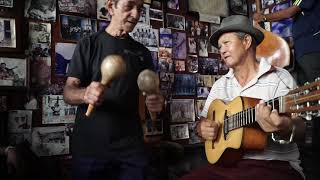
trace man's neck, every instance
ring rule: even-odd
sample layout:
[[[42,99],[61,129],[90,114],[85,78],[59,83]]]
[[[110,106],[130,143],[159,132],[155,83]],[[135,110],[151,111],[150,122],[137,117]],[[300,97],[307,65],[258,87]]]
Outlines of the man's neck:
[[[117,26],[114,25],[110,23],[108,27],[105,30],[107,33],[114,37],[119,38],[125,38],[129,35],[126,32]]]
[[[247,58],[242,64],[234,68],[234,74],[237,80],[242,87],[243,87],[249,83],[257,74],[259,70],[259,64],[256,58],[252,57],[251,58]]]

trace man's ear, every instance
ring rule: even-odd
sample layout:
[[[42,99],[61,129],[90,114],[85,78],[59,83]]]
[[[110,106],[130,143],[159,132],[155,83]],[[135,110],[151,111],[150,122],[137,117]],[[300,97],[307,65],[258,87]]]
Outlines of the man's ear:
[[[113,16],[114,14],[113,8],[115,7],[115,3],[114,0],[107,0],[106,7],[110,15]]]
[[[246,34],[243,41],[246,51],[247,50],[251,47],[253,40],[252,38],[254,37],[250,36],[252,35]]]

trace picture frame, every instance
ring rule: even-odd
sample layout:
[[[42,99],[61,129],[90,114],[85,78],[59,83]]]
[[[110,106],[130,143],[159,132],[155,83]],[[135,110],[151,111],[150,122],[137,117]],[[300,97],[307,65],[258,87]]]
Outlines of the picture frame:
[[[28,81],[28,66],[27,59],[12,58],[4,57],[0,57],[0,86],[15,87],[27,87]]]
[[[170,129],[171,139],[174,140],[188,139],[189,137],[189,133],[188,124],[173,124],[175,125],[170,125]]]
[[[171,106],[170,105],[171,111],[171,121],[172,123],[189,122],[194,122],[195,120],[195,112],[194,99],[172,99]]]
[[[185,29],[185,17],[183,16],[168,13],[166,14],[167,24],[167,28],[176,29],[176,30],[180,30],[184,31]]]

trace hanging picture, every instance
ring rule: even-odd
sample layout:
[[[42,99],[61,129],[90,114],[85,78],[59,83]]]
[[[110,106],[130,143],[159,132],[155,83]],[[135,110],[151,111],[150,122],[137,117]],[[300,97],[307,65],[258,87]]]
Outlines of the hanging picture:
[[[28,18],[40,20],[49,21],[55,21],[56,19],[56,0],[26,0],[25,3],[25,17]]]
[[[171,139],[174,140],[188,139],[189,137],[188,124],[177,124],[173,125],[170,125],[170,127]]]
[[[85,37],[95,32],[97,32],[97,20],[94,19],[86,18],[75,16],[64,15],[60,15],[60,21],[61,35],[62,39],[72,41],[77,41],[84,37]]]
[[[64,102],[63,97],[62,95],[46,95],[42,97],[42,108],[43,106],[42,113],[42,124],[48,124],[67,123],[74,123],[76,111],[77,110],[76,106],[72,106]]]
[[[111,21],[111,16],[106,7],[106,5],[107,1],[105,0],[97,0],[97,19],[109,21]]]
[[[8,132],[11,133],[26,133],[31,132],[32,115],[32,111],[30,110],[11,110],[9,111],[8,120]]]
[[[167,23],[167,28],[175,29],[179,30],[183,30],[184,32],[185,28],[185,17],[183,16],[171,14],[167,13],[166,15]]]
[[[1,7],[5,7],[12,8],[13,6],[13,0],[0,0],[0,7],[3,6]]]
[[[57,43],[55,47],[56,54],[55,57],[56,63],[55,70],[55,74],[58,75],[62,75],[62,76],[66,75],[70,61],[71,61],[73,54],[74,51],[76,47],[76,44],[68,43]]]
[[[60,126],[52,127],[54,126],[50,127],[37,127],[33,128],[32,133],[32,144],[31,148],[34,153],[39,156],[45,156],[60,155],[69,154],[69,138],[66,133],[66,127],[64,126]]]
[[[76,0],[78,1],[72,0],[58,0],[58,5],[60,13],[61,12],[66,12],[77,13],[91,17],[95,18],[96,16],[97,4],[97,0]]]
[[[176,122],[174,123],[181,122],[191,122],[195,121],[194,101],[194,99],[172,99],[171,107],[171,122]]]
[[[192,96],[195,95],[195,76],[192,74],[177,74],[175,75],[174,86],[174,95]]]
[[[0,57],[0,86],[26,86],[27,82],[27,61],[26,59],[8,58],[4,57]]]
[[[16,32],[15,19],[11,18],[4,18],[0,17],[0,48],[16,48]]]
[[[186,33],[178,32],[174,32],[172,35],[172,42],[173,46],[172,51],[172,58],[177,59],[186,59],[187,54],[186,39]]]

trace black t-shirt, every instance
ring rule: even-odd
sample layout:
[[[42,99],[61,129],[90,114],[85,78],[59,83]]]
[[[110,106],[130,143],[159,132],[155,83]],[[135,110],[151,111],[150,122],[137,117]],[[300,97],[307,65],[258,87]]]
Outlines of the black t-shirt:
[[[126,73],[111,82],[105,90],[105,95],[103,104],[95,108],[90,117],[88,119],[85,115],[87,108],[86,104],[79,105],[76,116],[74,132],[72,138],[72,151],[74,155],[93,156],[99,157],[104,156],[110,156],[111,153],[128,153],[142,150],[143,144],[143,135],[138,113],[139,91],[137,83],[137,78],[140,72],[145,69],[153,69],[153,64],[150,52],[141,44],[135,41],[130,37],[122,39],[113,37],[104,31],[100,31],[92,35],[81,40],[75,49],[74,54],[69,66],[68,73],[68,77],[75,77],[81,80],[81,86],[86,87],[93,81],[100,81],[101,77],[100,66],[103,59],[108,55],[113,54],[117,54],[122,56],[126,64]]]

